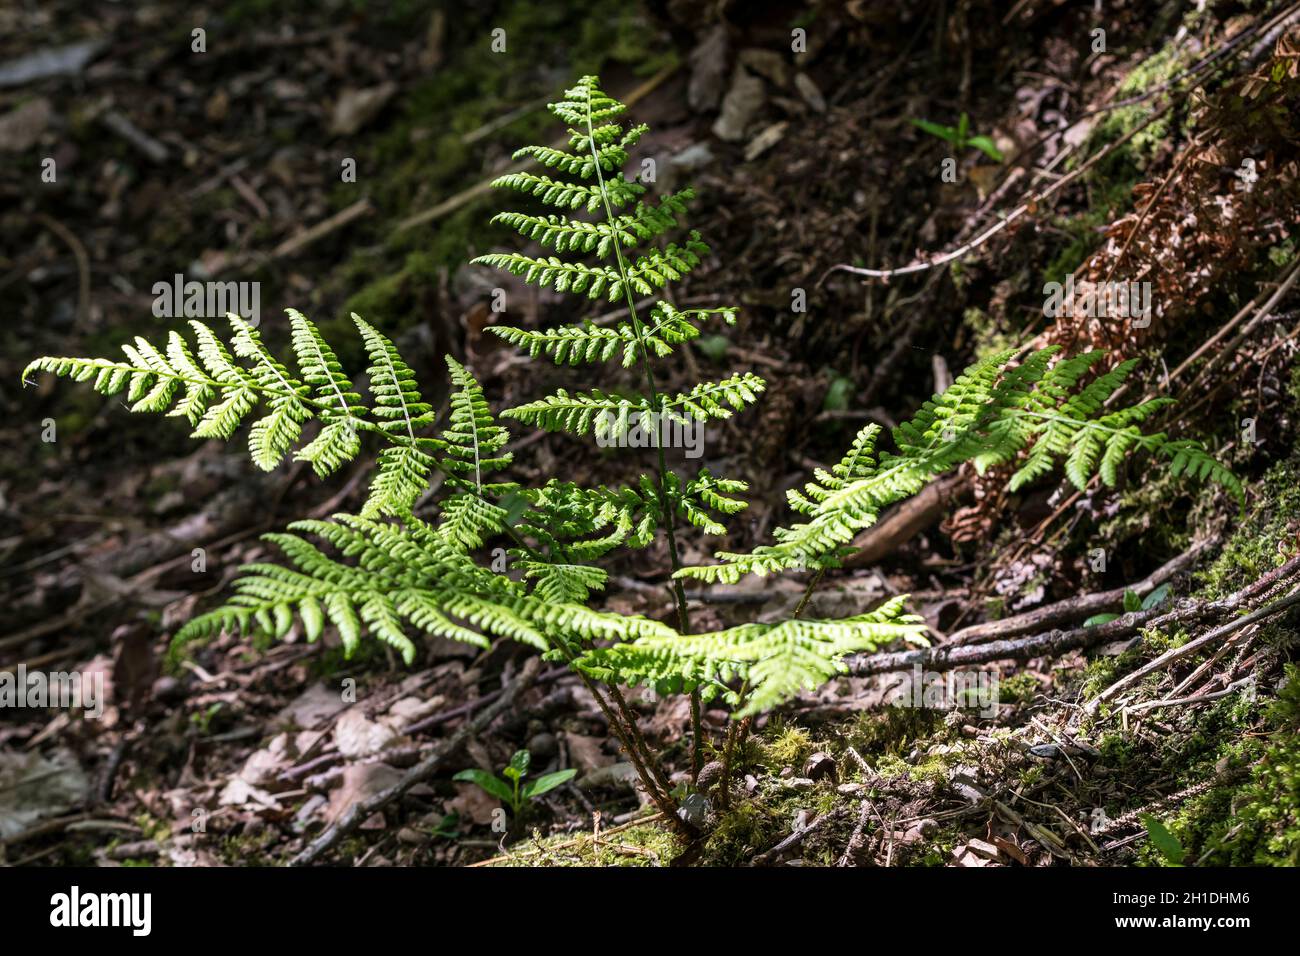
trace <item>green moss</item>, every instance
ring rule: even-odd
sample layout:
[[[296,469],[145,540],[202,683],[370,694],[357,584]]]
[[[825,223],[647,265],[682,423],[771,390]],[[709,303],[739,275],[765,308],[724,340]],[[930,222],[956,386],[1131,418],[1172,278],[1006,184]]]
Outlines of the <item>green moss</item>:
[[[1272,466],[1254,490],[1249,510],[1234,523],[1235,531],[1208,570],[1203,573],[1204,593],[1211,599],[1223,598],[1282,564],[1294,549],[1297,525],[1300,521],[1300,454],[1294,449],[1288,458]]]
[[[952,755],[933,755],[910,767],[909,774],[910,779],[919,782],[929,782],[941,785],[949,780],[949,767],[954,761]]]
[[[221,837],[216,845],[216,856],[227,864],[233,866],[273,866],[278,862],[268,851],[271,846],[279,841],[279,833],[273,828],[268,827],[253,834],[230,835]],[[343,841],[339,851],[345,859],[356,859],[368,849],[363,840]]]
[[[1240,784],[1217,786],[1185,802],[1172,817],[1162,820],[1187,851],[1187,861],[1203,865],[1247,865],[1300,866],[1300,739],[1292,732],[1281,732],[1272,740]],[[1258,751],[1255,743],[1243,743],[1230,757],[1246,762]],[[1148,864],[1159,864],[1159,854],[1151,848],[1143,848],[1138,861]]]
[[[872,754],[888,754],[897,755],[911,748],[915,743],[932,735],[944,725],[942,712],[931,709],[889,706],[878,712],[862,714],[846,727],[843,733],[844,742],[869,760]]]
[[[881,756],[874,764],[873,769],[881,777],[888,780],[907,777],[911,768],[907,761],[895,754],[887,754]]]
[[[1035,677],[1027,673],[1021,673],[998,682],[998,697],[999,703],[1016,705],[1030,703],[1041,690],[1039,682]]]
[[[754,855],[766,849],[780,838],[780,825],[774,813],[758,801],[741,801],[720,816],[717,825],[705,842],[704,851],[709,859],[723,865],[734,865],[747,861]]]
[[[544,837],[537,835],[510,848],[504,856],[492,864],[501,867],[526,867],[547,866],[568,867],[623,866],[641,867],[670,865],[683,848],[666,828],[652,824],[641,824],[595,839],[591,833],[567,834]]]
[[[1203,490],[1189,484],[1185,478],[1173,476],[1166,467],[1157,469],[1146,467],[1139,481],[1134,481],[1125,488],[1116,507],[1114,517],[1100,524],[1098,537],[1085,540],[1087,548],[1102,547],[1111,555],[1125,555],[1138,554],[1149,563],[1147,567],[1124,568],[1132,573],[1130,580],[1144,575],[1147,571],[1181,553],[1190,545],[1196,525],[1189,517],[1191,506],[1189,489],[1198,497],[1212,498],[1214,494],[1204,495]],[[1090,534],[1089,529],[1081,529],[1081,534]]]
[[[800,768],[805,760],[813,751],[812,739],[806,730],[796,727],[786,727],[778,730],[775,737],[764,744],[762,754],[762,765],[773,771],[778,771],[784,767]]]
[[[1089,174],[1092,181],[1104,183],[1124,182],[1141,174],[1166,146],[1178,128],[1179,119],[1173,109],[1134,135],[1125,144],[1095,166]],[[1117,92],[1117,99],[1122,100],[1144,93],[1166,83],[1189,65],[1193,52],[1186,44],[1175,45],[1171,42],[1129,72]],[[1099,149],[1131,133],[1150,118],[1152,110],[1150,100],[1113,110],[1105,114],[1091,131],[1080,156],[1091,156]]]
[[[170,834],[170,825],[165,821],[159,820],[146,812],[142,812],[135,817],[134,821],[145,839],[150,839],[160,843]]]

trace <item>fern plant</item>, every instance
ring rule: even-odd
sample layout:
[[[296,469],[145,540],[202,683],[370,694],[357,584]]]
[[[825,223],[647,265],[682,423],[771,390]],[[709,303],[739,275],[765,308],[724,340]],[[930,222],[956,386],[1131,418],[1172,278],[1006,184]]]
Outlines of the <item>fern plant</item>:
[[[900,641],[924,643],[925,628],[900,596],[864,614],[837,620],[802,619],[812,588],[886,508],[967,461],[979,469],[1015,465],[1012,488],[1042,478],[1062,463],[1067,479],[1082,489],[1094,476],[1113,486],[1126,459],[1139,450],[1179,472],[1219,482],[1239,495],[1238,481],[1196,443],[1141,429],[1166,400],[1107,410],[1104,405],[1134,366],[1129,362],[1089,379],[1100,353],[1064,358],[1047,348],[1016,363],[1008,352],[979,361],[892,433],[893,450],[882,450],[878,426],[862,428],[840,461],[788,496],[791,507],[805,519],[775,532],[775,542],[744,553],[719,551],[716,564],[686,568],[680,560],[678,533],[724,536],[727,518],[744,509],[745,482],[699,470],[694,476],[676,474],[658,443],[651,472],[626,485],[585,487],[556,478],[533,488],[504,479],[510,438],[469,369],[446,358],[452,389],[444,422],[421,396],[415,374],[388,338],[354,314],[369,362],[365,399],[315,324],[289,309],[294,370],[271,354],[254,328],[231,314],[230,349],[205,323],[191,322],[192,340],[174,330],[160,347],[139,338],[123,347],[124,360],[42,357],[27,367],[86,382],[105,395],[125,394],[132,410],[186,418],[198,438],[231,439],[246,420],[253,462],[268,470],[292,456],[325,477],[361,454],[364,439],[378,444],[377,467],[360,513],[292,523],[285,533],[267,535],[285,560],[243,567],[228,604],[191,620],[175,637],[179,645],[229,629],[258,629],[281,638],[297,625],[309,642],[332,626],[349,652],[368,634],[414,661],[419,634],[486,646],[495,638],[514,640],[570,665],[588,686],[657,806],[682,830],[666,773],[644,742],[620,687],[641,684],[693,696],[695,771],[703,743],[698,716],[701,700],[721,698],[741,717],[774,707],[842,672],[844,657]],[[694,231],[681,243],[666,240],[684,216],[690,189],[647,202],[644,185],[623,175],[629,151],[646,129],[617,122],[624,108],[587,76],[550,108],[569,128],[568,149],[525,147],[517,156],[533,158],[552,174],[512,173],[496,182],[562,211],[549,215],[505,211],[494,218],[543,248],[541,254],[491,253],[477,260],[566,294],[623,301],[627,318],[612,328],[586,321],[544,330],[491,327],[506,342],[563,367],[618,361],[642,380],[638,394],[564,390],[501,412],[503,418],[587,438],[649,412],[682,422],[724,419],[757,401],[765,382],[747,370],[670,395],[657,387],[656,366],[699,335],[705,322],[735,323],[734,308],[678,309],[669,302],[637,303],[697,266],[709,250]],[[692,634],[682,581],[730,582],[749,574],[813,571],[802,600],[788,619]],[[677,615],[672,623],[602,609],[592,597],[609,584],[601,562],[617,550],[649,548],[663,540],[670,557]],[[488,547],[505,543],[516,574],[493,572]],[[442,475],[435,515],[423,510],[435,471]]]

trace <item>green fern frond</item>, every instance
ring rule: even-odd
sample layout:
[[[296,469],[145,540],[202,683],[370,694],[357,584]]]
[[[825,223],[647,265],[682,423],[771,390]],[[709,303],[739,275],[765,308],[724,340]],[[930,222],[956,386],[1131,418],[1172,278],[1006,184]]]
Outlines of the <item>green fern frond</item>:
[[[461,550],[467,551],[482,547],[485,541],[504,530],[507,514],[505,510],[473,493],[453,494],[442,501],[442,515],[437,530]]]
[[[252,424],[248,441],[252,460],[266,471],[280,463],[300,438],[304,424],[315,417],[323,425],[319,435],[296,453],[299,458],[311,461],[319,473],[328,473],[360,453],[359,431],[375,427],[362,417],[365,412],[333,355],[310,323],[294,312],[294,342],[304,380],[298,379],[264,347],[258,332],[240,317],[230,314],[233,355],[206,324],[191,321],[197,347],[192,349],[178,331],[169,333],[165,354],[141,337],[122,347],[128,361],[44,357],[27,367],[23,376],[39,370],[91,383],[100,394],[115,395],[125,391],[133,412],[151,412],[186,418],[193,427],[193,437],[229,440],[255,409],[264,404],[267,413]]]
[[[472,477],[474,487],[480,495],[483,489],[482,474],[505,468],[512,459],[511,453],[497,454],[509,441],[509,431],[496,423],[480,385],[468,371],[451,357],[445,356],[454,390],[451,395],[449,422],[441,437],[442,449],[441,468],[451,474]]]
[[[613,206],[620,208],[634,201],[645,192],[645,187],[640,183],[621,177],[607,184],[604,191],[598,186],[557,180],[545,175],[526,172],[518,172],[504,175],[492,181],[492,187],[513,189],[531,195],[545,204],[570,209],[585,207],[586,212],[594,212],[602,207],[606,195]]]
[[[533,594],[544,601],[562,603],[584,603],[589,599],[591,590],[604,590],[607,574],[603,569],[589,565],[553,563],[524,560],[519,563],[525,578],[534,581]]]
[[[355,457],[360,449],[359,434],[366,411],[334,352],[314,324],[296,310],[289,309],[293,346],[304,382],[313,387],[323,426],[319,436],[297,453],[296,459],[310,462],[318,476],[324,477]]]
[[[508,409],[501,413],[503,417],[513,418],[547,431],[563,431],[580,436],[591,434],[599,421],[605,421],[600,416],[611,416],[614,420],[626,423],[631,413],[648,410],[648,403],[643,399],[629,399],[607,394],[597,388],[588,393],[571,393],[559,388],[555,393],[538,400]]]
[[[740,410],[757,400],[757,396],[766,389],[766,381],[751,372],[736,374],[720,382],[700,383],[687,392],[665,400],[661,410],[677,418],[685,416],[700,422],[712,418],[723,419],[730,418],[733,410]]]
[[[308,640],[316,640],[327,622],[337,628],[347,653],[353,653],[364,633],[390,644],[410,663],[418,651],[410,635],[420,632],[483,645],[491,638],[507,638],[544,650],[558,643],[580,647],[583,642],[626,641],[671,635],[671,628],[646,618],[598,611],[553,596],[554,580],[544,595],[525,593],[522,585],[479,566],[446,540],[445,534],[411,518],[400,524],[383,524],[363,517],[339,515],[332,522],[297,522],[292,528],[321,538],[352,563],[332,557],[298,534],[267,535],[293,567],[258,563],[242,568],[229,605],[191,620],[175,637],[179,646],[228,630],[258,630],[282,638],[298,619]],[[576,575],[596,587],[596,570],[569,572],[569,585]]]
[[[591,650],[580,659],[579,666],[599,673],[603,679],[638,684],[686,674],[695,682],[745,680],[751,691],[737,716],[746,716],[780,705],[804,690],[812,690],[846,669],[842,661],[848,654],[873,651],[896,641],[925,644],[925,627],[918,617],[905,612],[906,596],[899,596],[870,613],[834,621],[792,619],[773,624],[753,623],[705,634],[647,638]]]
[[[735,310],[730,308],[677,310],[667,303],[659,302],[652,309],[653,325],[643,330],[640,339],[631,323],[620,323],[613,328],[605,328],[588,321],[576,326],[567,326],[544,330],[525,330],[504,326],[490,326],[489,330],[511,344],[527,351],[530,357],[546,356],[558,365],[576,365],[609,360],[621,349],[623,367],[631,367],[640,357],[641,341],[654,357],[665,357],[673,353],[674,346],[698,337],[700,330],[691,319],[704,319],[716,315],[729,325],[735,323]]]
[[[791,506],[809,520],[774,531],[777,544],[760,546],[747,554],[719,552],[717,565],[683,568],[677,576],[734,584],[743,575],[834,567],[856,535],[876,522],[883,508],[919,492],[929,481],[968,460],[981,469],[1010,462],[1028,448],[1028,456],[1007,484],[1013,491],[1051,472],[1061,460],[1068,480],[1081,490],[1096,476],[1109,486],[1116,482],[1120,464],[1137,449],[1171,458],[1171,472],[1214,481],[1240,497],[1240,483],[1195,441],[1170,442],[1163,433],[1143,433],[1137,425],[1169,402],[1163,398],[1099,414],[1132,369],[1133,363],[1125,362],[1079,388],[1079,383],[1101,357],[1096,352],[1051,364],[1056,348],[1034,352],[1016,367],[1009,366],[1013,352],[1001,352],[970,367],[943,393],[927,401],[912,419],[893,430],[899,454],[873,452],[877,429],[870,425],[861,431],[846,456],[831,472],[819,471],[803,490],[787,493]]]
[[[378,427],[393,444],[383,450],[378,457],[379,470],[373,481],[362,514],[371,517],[379,515],[401,515],[407,513],[426,489],[435,463],[433,452],[442,449],[442,443],[417,434],[434,423],[433,407],[423,401],[418,390],[415,374],[406,364],[391,341],[354,313],[352,317],[360,332],[371,364],[367,371],[371,390],[375,402],[372,413],[378,421]]]

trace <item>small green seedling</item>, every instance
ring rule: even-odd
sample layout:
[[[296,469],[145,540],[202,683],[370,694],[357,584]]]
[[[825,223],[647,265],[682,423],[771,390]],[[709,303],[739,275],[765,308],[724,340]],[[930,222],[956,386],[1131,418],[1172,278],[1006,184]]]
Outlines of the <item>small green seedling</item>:
[[[457,813],[453,812],[443,815],[437,825],[426,830],[430,837],[434,839],[445,839],[453,841],[458,840],[461,835],[459,831],[460,819]]]
[[[456,781],[473,782],[490,795],[500,799],[510,810],[512,816],[518,818],[528,802],[566,783],[576,775],[576,769],[568,769],[547,774],[523,784],[523,779],[527,774],[531,758],[530,752],[526,749],[516,751],[499,778],[489,772],[475,768],[461,771],[452,778]]]
[[[923,131],[947,142],[957,151],[973,148],[977,149],[996,162],[1001,163],[1004,159],[1003,155],[996,147],[991,137],[983,135],[969,136],[969,116],[963,111],[955,128],[925,120],[915,119],[909,120],[912,124]]]
[[[1187,854],[1180,841],[1153,815],[1144,813],[1140,815],[1140,820],[1146,828],[1152,844],[1161,855],[1169,866],[1181,867]]]
[[[1171,587],[1167,584],[1163,584],[1155,589],[1144,599],[1140,598],[1135,591],[1130,589],[1125,591],[1123,613],[1129,613],[1148,610],[1158,606],[1167,598]],[[1115,613],[1100,613],[1085,620],[1084,627],[1090,627],[1100,625],[1116,619],[1122,615]]]

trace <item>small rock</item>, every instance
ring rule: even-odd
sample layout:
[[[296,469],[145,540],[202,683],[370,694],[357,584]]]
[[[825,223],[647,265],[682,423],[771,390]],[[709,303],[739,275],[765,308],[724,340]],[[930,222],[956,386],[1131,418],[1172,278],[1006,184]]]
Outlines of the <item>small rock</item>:
[[[407,845],[421,845],[428,840],[428,836],[420,831],[410,827],[403,827],[398,831],[397,836],[398,841]]]
[[[738,66],[734,72],[731,86],[723,100],[720,115],[713,125],[712,130],[717,137],[726,141],[735,142],[744,138],[746,129],[764,105],[766,94],[762,81]]]
[[[558,741],[554,734],[547,732],[540,732],[529,738],[527,748],[534,759],[540,762],[548,760],[558,752]]]
[[[804,775],[815,781],[828,778],[833,781],[837,780],[837,768],[835,760],[831,755],[825,752],[816,752],[809,757],[804,768]]]
[[[761,76],[780,88],[785,88],[790,83],[790,69],[783,57],[774,51],[758,48],[748,48],[738,53],[738,62],[752,72]]]
[[[397,91],[397,83],[387,82],[375,87],[345,90],[336,102],[330,125],[330,132],[335,135],[352,135],[376,117],[388,101]]]
[[[792,777],[784,781],[785,784],[793,789],[802,791],[811,789],[815,787],[815,781],[806,777]]]
[[[690,54],[689,59],[691,73],[687,92],[689,107],[698,112],[708,111],[716,108],[722,96],[728,56],[728,41],[725,26],[719,24],[710,29]]]
[[[579,788],[583,790],[589,790],[607,786],[625,789],[634,789],[639,780],[635,767],[631,763],[623,762],[608,765],[591,772],[582,777],[578,783]]]
[[[817,113],[825,112],[827,105],[824,97],[814,81],[806,73],[800,72],[794,76],[794,85],[806,104]]]

